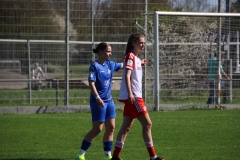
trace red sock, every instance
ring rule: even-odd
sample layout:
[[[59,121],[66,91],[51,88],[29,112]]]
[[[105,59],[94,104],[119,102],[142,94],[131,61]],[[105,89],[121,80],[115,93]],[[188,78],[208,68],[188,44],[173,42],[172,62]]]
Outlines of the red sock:
[[[113,155],[113,157],[119,157],[124,145],[124,142],[116,141],[115,149]]]
[[[151,142],[145,142],[146,148],[147,146],[148,153],[150,157],[155,157],[157,155],[154,148],[153,143],[153,141],[149,141]]]
[[[115,157],[119,157],[122,150],[122,148],[120,148],[116,146],[115,145],[115,149],[113,155]]]
[[[148,152],[150,157],[152,157],[156,156],[156,152],[155,151],[154,146],[147,148]]]

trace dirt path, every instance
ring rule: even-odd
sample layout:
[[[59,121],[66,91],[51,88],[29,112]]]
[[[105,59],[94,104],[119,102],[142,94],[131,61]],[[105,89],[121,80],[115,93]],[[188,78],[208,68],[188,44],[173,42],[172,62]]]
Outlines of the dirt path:
[[[23,80],[27,80],[28,78],[28,76],[27,75],[23,75],[13,72],[6,71],[4,70],[0,70],[0,89],[6,88],[11,89],[23,89],[28,87],[28,83],[27,81],[23,81]],[[55,78],[59,76],[59,74],[45,74],[44,80],[46,78]],[[21,81],[22,79],[22,82],[18,82],[18,80]],[[15,80],[14,82],[10,82],[13,80]]]
[[[27,76],[23,75],[13,72],[6,71],[4,70],[0,70],[0,80],[20,80],[27,79]],[[4,82],[0,81],[0,88],[4,88],[17,89],[27,88],[27,82]]]

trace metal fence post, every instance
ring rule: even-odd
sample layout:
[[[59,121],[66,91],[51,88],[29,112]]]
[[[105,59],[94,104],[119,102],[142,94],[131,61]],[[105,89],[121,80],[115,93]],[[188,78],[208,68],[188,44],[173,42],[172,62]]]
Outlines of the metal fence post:
[[[232,72],[233,69],[232,64],[232,60],[231,58],[229,63],[231,64],[229,64],[230,68],[229,67],[230,74],[229,72],[230,77],[229,88],[229,99],[231,104],[232,102],[232,77],[233,79]]]
[[[29,65],[28,63],[29,73],[29,82],[28,80],[29,88],[29,103],[32,104],[32,88],[31,73],[31,61],[30,56],[31,58],[30,53],[30,42],[28,39],[27,43],[28,51],[28,61]]]
[[[159,32],[159,23],[158,19],[159,20],[157,12],[155,12],[154,15],[154,23],[155,21],[154,30],[154,79],[155,79],[154,83],[154,87],[155,91],[154,89],[155,94],[153,95],[155,95],[154,100],[154,110],[159,110],[160,98],[159,91],[160,93],[159,86],[160,83],[159,78],[159,55],[160,57],[159,52],[159,40],[158,36]]]
[[[56,106],[60,105],[59,104],[59,80],[56,80]]]
[[[66,29],[66,34],[65,41],[66,47],[65,64],[65,89],[64,100],[64,104],[68,109],[69,101],[69,50],[70,52],[69,45],[69,20],[70,22],[69,13],[69,0],[66,0],[66,24],[65,22],[66,26],[65,25]]]

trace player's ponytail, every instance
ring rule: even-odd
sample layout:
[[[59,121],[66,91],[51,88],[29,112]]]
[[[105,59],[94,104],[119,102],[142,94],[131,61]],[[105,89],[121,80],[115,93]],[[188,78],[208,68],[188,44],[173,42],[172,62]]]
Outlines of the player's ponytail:
[[[102,50],[108,49],[106,48],[110,46],[105,42],[100,42],[102,43],[99,43],[97,47],[94,49],[93,48],[93,52],[99,54],[99,51],[104,51]]]

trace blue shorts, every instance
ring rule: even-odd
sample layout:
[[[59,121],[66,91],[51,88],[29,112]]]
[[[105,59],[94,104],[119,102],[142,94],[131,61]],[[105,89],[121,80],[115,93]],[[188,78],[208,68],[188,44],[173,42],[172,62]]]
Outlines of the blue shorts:
[[[92,117],[92,122],[105,122],[106,119],[112,118],[116,118],[116,114],[114,102],[113,100],[112,100],[108,102],[104,102],[104,106],[105,107],[101,108],[98,106],[96,101],[90,101],[90,105]]]

